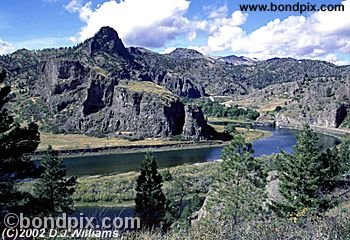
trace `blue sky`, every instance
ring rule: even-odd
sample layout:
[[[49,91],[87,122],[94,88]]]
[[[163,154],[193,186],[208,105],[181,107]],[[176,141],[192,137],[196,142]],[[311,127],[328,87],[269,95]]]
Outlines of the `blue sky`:
[[[299,14],[295,12],[247,12],[243,13],[239,11],[239,4],[246,3],[269,3],[269,0],[143,0],[94,0],[90,1],[86,0],[12,0],[3,2],[0,9],[0,54],[8,53],[20,48],[39,49],[50,47],[71,46],[92,36],[100,27],[108,25],[116,29],[124,42],[128,46],[142,46],[160,52],[168,52],[177,47],[189,47],[208,55],[227,55],[232,54],[265,59],[273,57],[285,57],[306,58],[326,60],[339,64],[350,64],[350,1],[324,0],[308,1],[314,4],[321,4],[342,3],[345,7],[345,12],[323,12]],[[276,0],[275,3],[296,3],[292,0]],[[308,2],[301,0],[302,4]]]

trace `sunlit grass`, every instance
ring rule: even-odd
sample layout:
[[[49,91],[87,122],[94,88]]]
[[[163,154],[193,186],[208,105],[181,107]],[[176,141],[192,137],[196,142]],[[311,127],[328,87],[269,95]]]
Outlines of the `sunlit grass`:
[[[154,138],[142,140],[132,141],[125,139],[116,138],[112,137],[108,138],[109,137],[100,138],[79,134],[57,134],[41,133],[40,138],[41,141],[38,150],[43,150],[47,149],[47,146],[50,145],[57,150],[70,149],[95,148],[102,147],[133,146],[144,145],[155,146],[159,146],[167,144],[177,144],[182,142],[180,141],[172,141],[165,139],[158,138]]]

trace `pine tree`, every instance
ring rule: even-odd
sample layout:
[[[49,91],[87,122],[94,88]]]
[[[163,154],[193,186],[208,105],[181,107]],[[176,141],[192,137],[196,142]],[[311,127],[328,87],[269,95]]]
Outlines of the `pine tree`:
[[[36,172],[36,168],[28,155],[36,150],[40,140],[40,136],[38,131],[38,127],[35,123],[30,123],[25,127],[20,126],[9,113],[7,109],[7,104],[10,99],[10,94],[11,88],[4,83],[6,75],[5,72],[1,72],[0,75],[0,215],[8,211],[12,211],[12,212],[28,210],[27,204],[30,202],[30,194],[22,192],[17,189],[17,182],[22,179],[35,176]]]
[[[70,213],[73,209],[73,200],[72,195],[74,192],[74,186],[76,183],[76,178],[72,177],[66,178],[66,170],[62,160],[58,156],[57,151],[54,151],[51,146],[49,146],[45,156],[41,160],[41,165],[44,170],[40,177],[34,185],[34,192],[39,202],[39,210],[42,214],[55,216],[60,213]]]
[[[349,136],[346,138],[342,139],[342,143],[340,144],[338,153],[340,166],[340,171],[342,175],[350,175],[350,138]]]
[[[225,147],[222,153],[222,162],[220,167],[219,174],[216,178],[216,182],[211,193],[209,195],[209,210],[220,219],[226,221],[233,226],[263,215],[264,211],[263,206],[266,199],[265,189],[266,185],[266,173],[262,163],[258,159],[253,157],[252,145],[250,143],[246,143],[244,138],[240,135],[236,135],[227,147]]]
[[[339,181],[342,177],[343,172],[342,169],[342,165],[339,152],[336,146],[332,149],[328,149],[320,155],[319,160],[319,179],[320,179],[318,183],[320,187],[320,191],[324,194],[326,194],[332,191],[336,186]]]
[[[274,207],[279,214],[290,216],[303,212],[315,212],[319,210],[319,208],[323,201],[320,195],[320,177],[319,150],[317,143],[318,139],[315,133],[311,130],[309,125],[305,125],[302,130],[300,130],[297,136],[297,142],[293,154],[288,154],[282,151],[282,155],[279,159],[279,178],[280,182],[279,191],[282,197],[280,201],[273,203]]]
[[[162,177],[159,173],[157,169],[157,165],[155,159],[151,153],[146,153],[145,157],[141,164],[140,174],[137,179],[136,192],[135,205],[136,203],[135,210],[136,214],[140,217],[143,226],[150,228],[155,227],[159,227],[162,221],[165,214],[165,210],[166,200],[165,196],[162,190]]]

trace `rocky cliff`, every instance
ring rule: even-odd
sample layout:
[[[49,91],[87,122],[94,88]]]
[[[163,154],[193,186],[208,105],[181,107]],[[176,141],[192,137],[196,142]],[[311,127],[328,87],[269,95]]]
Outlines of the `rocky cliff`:
[[[350,78],[346,76],[339,78],[323,78],[305,79],[296,82],[292,90],[292,101],[286,106],[284,110],[276,115],[276,126],[299,126],[304,123],[326,127],[338,128],[339,127],[346,127],[348,119],[350,116]]]
[[[338,77],[317,77],[315,78],[305,77],[297,81],[288,83],[271,85],[263,89],[254,92],[248,95],[242,102],[246,103],[258,109],[262,113],[257,121],[265,123],[271,122],[275,122],[276,126],[285,127],[299,127],[305,123],[326,127],[337,128],[350,128],[350,77],[345,75]]]
[[[9,82],[16,93],[17,101],[12,102],[12,109],[20,119],[38,121],[44,130],[57,132],[76,133],[83,133],[97,136],[108,135],[122,135],[133,138],[154,137],[169,137],[177,135],[182,135],[188,139],[196,140],[209,138],[208,126],[201,111],[197,108],[185,107],[177,95],[156,83],[159,77],[150,74],[147,78],[141,74],[143,67],[133,60],[133,57],[125,47],[115,31],[109,28],[102,28],[94,37],[75,47],[67,49],[45,50],[37,52],[22,50],[11,55],[2,57],[1,67],[9,73]],[[182,90],[191,94],[197,94],[191,82],[178,80]],[[24,61],[20,58],[29,59]]]
[[[306,79],[317,79],[323,82],[323,90],[318,92],[317,85],[302,88],[303,93],[294,92],[292,103],[286,111],[278,115],[277,122],[282,125],[286,118],[300,122],[307,121],[329,126],[338,126],[350,121],[347,102],[341,102],[343,92],[332,88],[333,79],[349,80],[350,66],[337,66],[324,61],[298,60],[290,58],[282,59],[276,58],[265,61],[254,61],[254,64],[233,63],[234,56],[218,59],[205,56],[195,50],[177,49],[168,54],[159,54],[143,48],[134,47],[126,48],[115,30],[104,26],[95,36],[73,47],[31,51],[23,49],[8,55],[0,56],[0,68],[8,73],[7,83],[11,85],[21,103],[13,106],[20,119],[40,121],[45,128],[53,128],[57,131],[78,131],[95,133],[126,132],[142,132],[146,135],[158,135],[165,136],[179,134],[178,126],[173,125],[186,109],[181,110],[179,99],[167,103],[165,109],[156,99],[158,95],[141,91],[130,91],[130,89],[120,87],[120,81],[151,82],[166,89],[176,96],[188,98],[197,98],[208,95],[245,96],[274,84],[284,85]],[[146,100],[152,98],[151,102],[165,113],[174,110],[177,117],[171,118],[154,116],[159,126],[153,129],[140,120],[147,115],[154,114],[153,110],[139,112]],[[187,124],[185,119],[192,119],[189,114],[182,119],[180,125],[186,126],[185,136],[193,134],[205,135],[206,129],[191,131],[203,122],[200,110],[193,108],[193,116],[198,116],[197,121]],[[122,101],[131,102],[136,106],[141,103],[140,107],[127,107],[128,115],[121,112]],[[320,98],[320,102],[312,105],[316,106],[309,111],[307,107],[308,101]],[[119,121],[115,120],[118,114],[124,117]],[[323,97],[323,91],[333,91],[335,93],[324,92],[328,97]],[[129,124],[124,123],[122,119],[128,119]],[[142,125],[137,126],[136,121],[141,121]],[[138,117],[131,119],[135,113]]]

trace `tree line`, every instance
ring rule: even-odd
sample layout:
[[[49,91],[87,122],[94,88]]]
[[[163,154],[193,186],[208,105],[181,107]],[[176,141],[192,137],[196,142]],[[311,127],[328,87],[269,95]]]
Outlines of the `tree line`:
[[[237,105],[229,107],[227,107],[215,101],[201,101],[198,103],[202,110],[205,115],[211,117],[226,117],[236,119],[243,119],[256,120],[260,115],[258,112],[253,109],[249,108],[242,108]]]

